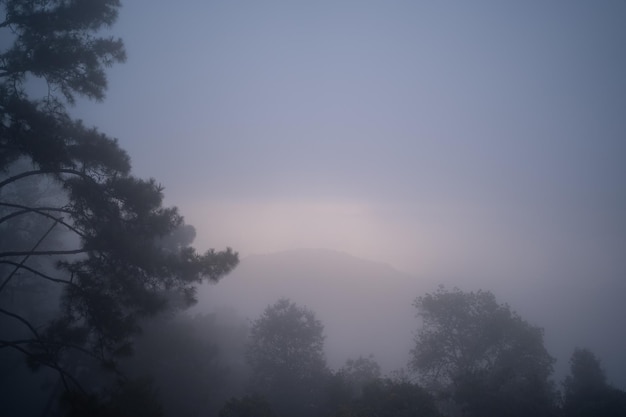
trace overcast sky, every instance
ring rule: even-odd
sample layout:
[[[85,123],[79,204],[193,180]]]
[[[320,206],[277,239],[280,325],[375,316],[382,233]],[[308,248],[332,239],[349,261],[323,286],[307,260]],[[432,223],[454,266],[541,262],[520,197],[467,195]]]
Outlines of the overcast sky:
[[[383,262],[414,274],[478,277],[497,289],[500,283],[530,296],[550,290],[571,297],[570,302],[614,318],[626,291],[626,1],[280,1],[197,1],[126,2],[112,33],[125,39],[129,58],[126,64],[111,68],[109,94],[103,103],[80,105],[75,112],[87,122],[116,137],[131,156],[136,175],[155,178],[164,185],[168,204],[177,205],[196,230],[199,249],[232,247],[244,255],[304,247],[324,247]],[[619,335],[616,349],[626,347],[625,335]]]
[[[128,63],[111,69],[109,94],[104,102],[75,109],[87,122],[118,138],[132,158],[136,175],[156,177],[166,188],[167,202],[178,206],[197,230],[200,248],[232,246],[245,255],[297,247],[331,247],[414,271],[430,270],[442,262],[473,263],[544,262],[545,252],[569,262],[620,260],[624,252],[626,196],[626,4],[621,1],[504,2],[236,1],[157,1],[147,5],[127,2],[112,33],[123,37],[129,53]]]

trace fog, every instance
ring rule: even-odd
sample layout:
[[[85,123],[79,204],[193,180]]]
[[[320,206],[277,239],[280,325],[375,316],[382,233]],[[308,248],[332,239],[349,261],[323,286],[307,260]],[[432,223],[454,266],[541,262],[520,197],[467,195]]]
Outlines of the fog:
[[[230,3],[125,4],[114,32],[124,39],[130,60],[110,70],[108,95],[103,103],[85,103],[75,108],[77,115],[118,137],[131,156],[136,175],[156,177],[165,187],[167,202],[177,205],[197,231],[196,245],[202,248],[232,246],[243,257],[300,248],[327,248],[391,266],[419,280],[440,281],[466,289],[487,288],[529,320],[547,329],[546,339],[561,352],[588,345],[604,359],[612,379],[624,387],[626,336],[608,325],[626,316],[621,298],[626,292],[626,230],[625,213],[626,51],[625,6],[619,2],[590,3],[508,4],[487,1],[475,3],[398,2]]]
[[[406,272],[488,274],[499,280],[597,280],[616,283],[623,276],[624,221],[624,107],[623,6],[618,3],[502,6],[494,2],[449,6],[432,4],[345,2],[340,5],[224,4],[154,5],[149,9],[126,3],[115,30],[127,43],[129,62],[111,68],[107,101],[76,106],[77,115],[118,137],[131,156],[136,175],[155,177],[165,186],[167,201],[178,206],[198,231],[197,245],[203,247],[234,246],[243,256],[301,247],[327,247],[393,265]]]
[[[626,391],[626,302],[626,6],[625,2],[447,2],[423,1],[209,2],[188,0],[179,2],[123,2],[118,21],[106,33],[123,39],[129,60],[107,69],[108,87],[103,102],[79,98],[69,113],[113,137],[130,156],[134,176],[156,179],[163,187],[166,205],[177,207],[196,233],[193,245],[200,250],[231,248],[239,253],[240,265],[218,283],[200,285],[197,303],[188,313],[200,323],[208,312],[250,324],[282,296],[311,310],[324,325],[325,353],[330,367],[338,371],[349,359],[372,354],[385,375],[407,367],[420,323],[413,301],[439,287],[489,291],[529,323],[544,329],[545,348],[556,358],[554,380],[559,387],[570,368],[568,361],[576,348],[587,348],[599,357],[610,385]]]
[[[463,276],[417,276],[403,273],[386,264],[377,263],[354,257],[345,253],[319,249],[300,249],[244,258],[238,268],[221,282],[215,285],[205,285],[200,288],[199,303],[191,310],[191,314],[232,312],[251,321],[258,318],[266,307],[282,297],[287,297],[293,301],[314,311],[325,326],[327,360],[330,366],[338,370],[348,359],[372,355],[386,374],[405,368],[408,364],[415,335],[420,326],[413,303],[417,297],[435,291],[440,284],[450,288],[457,286],[466,291],[475,291],[482,288],[494,292],[500,302],[506,302],[526,320],[536,326],[544,328],[546,347],[556,359],[554,381],[562,381],[569,370],[569,358],[575,347],[585,346],[598,354],[602,359],[610,381],[620,387],[624,382],[624,337],[609,324],[623,310],[621,294],[610,295],[602,291],[581,287],[566,290],[551,283],[541,282],[502,286],[479,277]]]

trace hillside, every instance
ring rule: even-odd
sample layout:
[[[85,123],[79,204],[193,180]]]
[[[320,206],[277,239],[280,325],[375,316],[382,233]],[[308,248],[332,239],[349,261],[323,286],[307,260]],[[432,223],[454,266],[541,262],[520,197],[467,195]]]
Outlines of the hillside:
[[[357,258],[344,253],[318,249],[302,249],[264,255],[255,255],[243,259],[235,271],[216,285],[206,285],[200,288],[198,305],[196,311],[214,311],[227,307],[233,308],[240,314],[251,319],[258,317],[265,307],[281,297],[286,297],[313,310],[325,326],[326,342],[329,364],[334,367],[341,366],[347,358],[372,354],[386,372],[405,366],[407,361],[417,323],[412,302],[417,296],[436,287],[432,284],[418,280],[402,273],[387,265]]]

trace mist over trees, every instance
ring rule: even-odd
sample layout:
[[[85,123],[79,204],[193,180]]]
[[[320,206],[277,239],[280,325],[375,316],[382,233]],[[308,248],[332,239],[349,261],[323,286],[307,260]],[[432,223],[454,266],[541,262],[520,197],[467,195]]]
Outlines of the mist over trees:
[[[604,416],[621,416],[626,415],[626,392],[613,388],[607,383],[605,374],[598,359],[593,352],[586,349],[576,348],[570,359],[570,374],[564,381],[563,415],[569,417],[578,417],[591,415]]]
[[[544,348],[542,329],[530,325],[523,320],[506,305],[498,304],[493,294],[483,291],[465,293],[457,289],[449,291],[441,288],[435,292],[418,297],[414,304],[422,321],[422,325],[416,337],[410,365],[421,381],[442,399],[460,407],[464,415],[472,416],[529,415],[553,415],[556,407],[554,389],[550,380],[554,360]]]
[[[400,370],[384,373],[375,356],[363,356],[364,345],[340,367],[328,366],[325,324],[311,308],[285,297],[270,303],[258,317],[245,318],[232,311],[191,315],[186,310],[197,301],[196,287],[203,282],[216,283],[238,265],[238,254],[230,249],[200,253],[191,246],[196,234],[175,207],[163,206],[164,190],[156,180],[132,176],[130,157],[113,138],[72,118],[70,108],[80,98],[104,100],[107,85],[106,68],[127,59],[122,40],[102,35],[116,20],[121,5],[118,0],[0,0],[3,14],[0,30],[9,43],[0,53],[0,390],[2,415],[95,416],[177,416],[264,417],[533,416],[626,416],[626,393],[610,385],[598,357],[587,349],[573,347],[569,374],[563,382],[553,380],[554,359],[544,345],[543,329],[526,321],[487,290],[471,292],[441,287],[432,293],[414,294],[415,321],[404,329],[408,335],[416,331],[410,361]],[[401,324],[370,321],[371,330]],[[323,296],[335,290],[310,283]],[[345,301],[343,311],[354,307]]]
[[[159,399],[164,415],[181,416],[216,415],[226,402],[234,397],[240,397],[246,394],[245,388],[251,372],[244,358],[249,329],[249,323],[231,311],[223,311],[217,314],[200,314],[193,316],[187,314],[165,315],[145,321],[142,326],[142,333],[134,340],[134,354],[121,360],[119,369],[127,375],[138,379],[150,377],[153,386],[159,394]]]
[[[266,308],[261,317],[252,323],[247,351],[247,359],[252,371],[252,392],[268,399],[270,403],[276,405],[275,409],[281,415],[296,415],[315,416],[323,413],[323,389],[328,373],[324,352],[324,343],[323,326],[312,311],[298,306],[287,299],[281,299]]]
[[[284,297],[271,304],[255,319],[247,322],[227,311],[208,315],[184,315],[153,322],[137,343],[138,356],[130,358],[125,369],[154,376],[168,415],[273,416],[306,415],[323,416],[449,416],[528,415],[565,416],[593,415],[623,416],[626,393],[608,384],[599,361],[593,353],[585,349],[575,349],[571,359],[570,375],[562,381],[555,381],[552,372],[553,359],[544,347],[542,330],[526,322],[507,305],[498,303],[493,294],[487,291],[467,292],[439,287],[436,291],[417,297],[415,301],[417,330],[411,360],[404,369],[383,375],[375,357],[354,357],[336,370],[327,366],[323,323],[317,319],[315,312]]]

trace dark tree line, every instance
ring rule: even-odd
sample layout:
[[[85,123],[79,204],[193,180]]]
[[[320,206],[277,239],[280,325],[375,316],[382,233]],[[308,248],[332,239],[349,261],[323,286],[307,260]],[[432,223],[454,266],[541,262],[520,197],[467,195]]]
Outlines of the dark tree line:
[[[485,291],[469,292],[441,289],[417,298],[415,304],[419,319],[411,360],[405,369],[384,376],[373,357],[357,357],[349,360],[339,369],[330,369],[325,360],[323,324],[317,319],[314,312],[287,299],[280,299],[251,322],[223,313],[212,315],[163,317],[145,326],[146,331],[137,341],[137,355],[123,362],[122,369],[136,376],[152,375],[166,416],[218,415],[222,417],[267,416],[325,416],[329,417],[420,416],[490,416],[542,415],[560,417],[587,416],[623,416],[626,409],[626,393],[611,386],[597,357],[588,350],[576,348],[570,362],[570,375],[559,385],[552,380],[553,358],[545,351],[542,332],[525,321],[505,304],[499,304],[491,293]]]
[[[220,413],[220,417],[239,417],[260,415],[273,416],[332,416],[336,417],[359,416],[439,416],[435,403],[429,393],[418,385],[403,378],[382,378],[378,364],[371,357],[348,360],[342,369],[333,372],[327,365],[325,360],[323,325],[315,316],[314,312],[283,298],[266,308],[262,315],[252,323],[246,345],[246,360],[249,365],[251,374],[246,388],[247,396],[236,398],[226,403]]]
[[[542,330],[526,322],[507,305],[498,303],[492,293],[486,291],[468,292],[440,287],[437,291],[418,297],[414,303],[421,321],[407,369],[391,377],[383,377],[377,364],[372,357],[348,360],[343,368],[334,371],[327,368],[323,351],[323,327],[312,312],[283,298],[269,307],[252,325],[247,344],[247,358],[252,374],[247,396],[227,402],[220,416],[253,416],[257,410],[261,415],[291,416],[298,415],[325,416],[458,416],[477,417],[500,416],[626,416],[626,393],[609,385],[598,359],[587,349],[575,349],[570,362],[571,370],[560,391],[552,379],[554,359],[545,349]]]

